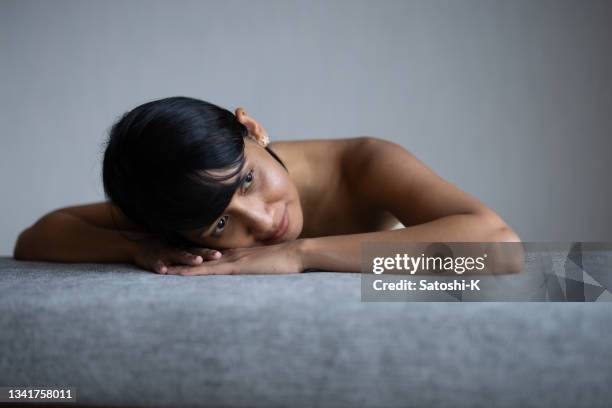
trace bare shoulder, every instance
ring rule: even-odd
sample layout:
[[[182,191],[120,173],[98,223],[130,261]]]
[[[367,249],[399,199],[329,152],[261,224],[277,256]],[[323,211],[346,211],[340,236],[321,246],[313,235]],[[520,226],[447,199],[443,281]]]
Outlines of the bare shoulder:
[[[384,208],[389,211],[401,221],[403,225],[415,225],[431,221],[449,215],[459,214],[493,212],[480,201],[443,178],[410,151],[397,143],[374,137],[364,137],[357,140],[346,155],[345,170],[350,189],[355,195],[379,208]]]
[[[391,161],[399,161],[406,163],[417,159],[411,153],[402,146],[398,144],[378,137],[368,136],[355,137],[347,140],[342,150],[342,164],[343,172],[347,175],[350,180],[359,180],[363,181],[362,177],[369,171],[374,164],[378,165],[388,163]]]
[[[388,161],[391,157],[403,156],[401,160],[409,159],[409,153],[399,145],[376,137],[366,136],[359,136],[351,138],[325,139],[317,139],[290,141],[279,141],[269,144],[273,151],[278,154],[288,167],[290,173],[296,175],[298,179],[305,178],[324,180],[331,185],[337,185],[342,184],[350,190],[354,190],[352,184],[362,185],[364,172],[369,172],[372,163],[380,163],[381,157]]]
[[[291,163],[309,163],[319,165],[323,164],[330,165],[335,164],[339,166],[344,166],[346,159],[359,145],[363,144],[364,137],[357,137],[353,138],[325,139],[314,139],[290,141],[277,141],[270,144],[270,147],[282,158]]]
[[[356,154],[362,159],[370,158],[372,156],[380,154],[381,152],[390,153],[407,153],[407,150],[402,146],[394,142],[377,137],[371,136],[362,136],[351,139],[350,150],[350,155],[354,155]]]

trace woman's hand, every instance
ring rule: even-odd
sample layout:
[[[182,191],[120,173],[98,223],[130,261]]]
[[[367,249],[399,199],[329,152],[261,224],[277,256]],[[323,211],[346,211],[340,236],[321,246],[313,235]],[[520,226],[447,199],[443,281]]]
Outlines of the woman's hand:
[[[220,259],[222,255],[219,251],[211,249],[194,247],[186,250],[170,247],[158,241],[146,241],[148,242],[139,243],[132,252],[132,262],[141,268],[161,274],[166,274],[173,265],[187,265],[194,266],[202,264],[205,261],[215,260]]]
[[[205,262],[199,265],[193,266],[169,266],[167,274],[184,275],[213,275],[236,274],[286,274],[303,272],[303,265],[301,257],[299,241],[290,241],[283,243],[274,245],[232,249],[222,251],[222,258]]]

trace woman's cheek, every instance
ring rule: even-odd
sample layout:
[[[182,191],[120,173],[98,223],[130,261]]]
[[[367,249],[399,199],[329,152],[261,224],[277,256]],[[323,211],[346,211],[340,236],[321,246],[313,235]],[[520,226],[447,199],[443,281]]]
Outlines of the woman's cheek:
[[[279,200],[284,199],[290,187],[290,181],[287,175],[279,172],[275,170],[267,173],[263,180],[264,184],[264,188],[267,202],[271,202]]]

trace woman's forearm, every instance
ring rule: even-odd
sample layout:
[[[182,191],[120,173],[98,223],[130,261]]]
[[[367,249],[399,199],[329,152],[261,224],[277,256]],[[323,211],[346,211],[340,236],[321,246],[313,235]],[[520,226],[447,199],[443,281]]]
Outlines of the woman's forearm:
[[[17,241],[14,252],[14,257],[19,260],[69,262],[130,263],[137,243],[126,238],[127,233],[131,237],[135,237],[135,233],[97,227],[74,215],[60,212],[53,212],[43,217],[35,224],[21,233]]]
[[[459,214],[445,217],[426,223],[394,230],[357,234],[300,239],[299,251],[304,269],[317,269],[322,270],[356,272],[360,270],[361,260],[361,246],[363,242],[509,242],[517,242],[521,240],[513,231],[497,218],[482,214]]]

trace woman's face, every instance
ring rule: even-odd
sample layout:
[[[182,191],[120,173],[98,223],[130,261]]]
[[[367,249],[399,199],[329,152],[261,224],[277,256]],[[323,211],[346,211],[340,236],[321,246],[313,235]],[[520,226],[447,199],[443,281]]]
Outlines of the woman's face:
[[[224,214],[209,227],[193,231],[181,232],[183,236],[194,243],[208,248],[221,249],[268,245],[296,239],[300,235],[303,224],[303,214],[297,189],[286,170],[262,147],[247,137],[245,141],[245,164],[240,175],[243,180],[242,184],[234,195]]]

